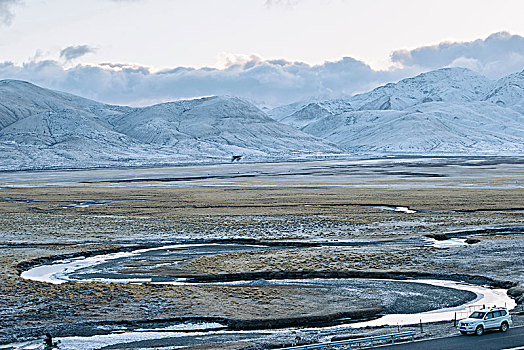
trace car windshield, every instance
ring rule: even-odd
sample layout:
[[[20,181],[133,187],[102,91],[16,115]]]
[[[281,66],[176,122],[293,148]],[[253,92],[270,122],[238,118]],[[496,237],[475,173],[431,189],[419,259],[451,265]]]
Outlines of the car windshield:
[[[478,319],[482,319],[484,317],[485,313],[486,312],[482,312],[477,311],[473,312],[470,316],[470,318]]]

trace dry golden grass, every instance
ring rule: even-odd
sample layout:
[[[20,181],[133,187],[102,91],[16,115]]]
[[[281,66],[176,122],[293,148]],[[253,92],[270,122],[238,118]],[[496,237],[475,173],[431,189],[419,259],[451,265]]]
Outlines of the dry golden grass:
[[[3,188],[2,197],[34,199],[38,201],[26,203],[0,202],[0,278],[1,326],[23,327],[61,321],[158,318],[188,315],[210,315],[240,318],[261,318],[346,310],[360,306],[358,301],[340,297],[325,289],[306,289],[259,286],[168,286],[90,283],[53,285],[23,280],[18,275],[16,264],[36,258],[119,247],[126,243],[142,240],[168,241],[180,237],[252,237],[262,239],[355,239],[360,240],[395,239],[412,235],[484,225],[522,225],[522,211],[503,211],[524,206],[524,189],[417,188],[409,189],[365,188],[334,188],[288,187],[284,185],[276,187],[178,188],[92,187]],[[186,271],[205,273],[269,270],[281,271],[307,269],[329,270],[358,269],[432,269],[431,262],[423,263],[420,257],[431,255],[431,249],[421,249],[411,252],[364,252],[353,249],[325,248],[283,250],[269,253],[234,253],[196,259],[183,266]],[[407,206],[419,210],[445,211],[450,210],[501,209],[493,212],[431,213],[405,214],[382,210],[369,206],[340,206],[350,204],[378,204]],[[83,208],[62,208],[69,204],[84,201],[116,201]],[[38,244],[23,248],[20,243]]]

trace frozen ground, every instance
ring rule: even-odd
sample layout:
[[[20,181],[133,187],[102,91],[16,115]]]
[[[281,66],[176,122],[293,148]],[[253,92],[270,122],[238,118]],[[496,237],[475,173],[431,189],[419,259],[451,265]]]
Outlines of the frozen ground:
[[[235,163],[212,165],[176,167],[123,169],[119,168],[69,171],[32,171],[0,172],[0,188],[21,187],[70,186],[185,187],[230,186],[269,187],[277,184],[282,187],[290,186],[355,187],[394,187],[401,188],[447,186],[454,187],[481,188],[524,188],[521,176],[524,171],[524,158],[512,156],[502,157],[476,157],[472,156],[452,157],[398,157],[390,156],[385,158],[329,160],[306,162],[258,163]]]

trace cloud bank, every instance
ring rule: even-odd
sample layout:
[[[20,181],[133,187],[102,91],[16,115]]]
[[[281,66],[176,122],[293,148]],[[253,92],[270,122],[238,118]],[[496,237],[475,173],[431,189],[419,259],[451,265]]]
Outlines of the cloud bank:
[[[284,60],[266,60],[255,55],[224,55],[222,68],[201,68],[179,67],[157,71],[144,66],[112,62],[95,65],[78,65],[66,68],[62,62],[55,60],[33,60],[20,65],[9,62],[0,62],[0,79],[17,79],[26,80],[42,86],[69,92],[104,102],[117,104],[144,105],[178,99],[212,95],[232,95],[242,97],[261,105],[276,106],[310,98],[338,98],[369,90],[384,83],[398,80],[426,71],[449,66],[457,66],[469,68],[494,79],[524,69],[524,37],[503,32],[494,34],[485,39],[468,42],[446,43],[409,50],[394,51],[391,56],[392,68],[385,70],[375,70],[364,62],[348,57],[336,61],[315,65]],[[70,60],[92,51],[91,47],[82,45],[67,47],[60,52],[63,59]]]
[[[284,60],[264,60],[253,55],[249,61],[231,62],[229,66],[223,69],[182,67],[154,72],[150,68],[122,63],[104,63],[95,66],[87,65],[79,65],[65,69],[61,62],[52,60],[34,61],[28,62],[20,66],[10,62],[0,63],[0,78],[6,78],[26,80],[39,85],[76,94],[104,102],[120,104],[143,105],[177,99],[213,95],[230,95],[239,96],[260,104],[273,106],[313,97],[327,98],[348,96],[358,91],[364,91],[386,81],[397,78],[395,72],[378,72],[362,62],[351,58],[344,58],[335,62],[327,62],[321,65],[313,66],[300,62],[291,62]]]
[[[524,54],[524,37],[517,35],[512,35],[506,32],[500,32],[491,35],[484,40],[481,39],[469,42],[445,42],[437,45],[421,47],[410,51],[404,50],[399,50],[392,53],[391,58],[392,62],[400,64],[405,67],[412,66],[417,66],[424,70],[430,70],[448,66],[456,66],[468,68],[483,74],[490,78],[495,79],[519,70],[523,70]]]

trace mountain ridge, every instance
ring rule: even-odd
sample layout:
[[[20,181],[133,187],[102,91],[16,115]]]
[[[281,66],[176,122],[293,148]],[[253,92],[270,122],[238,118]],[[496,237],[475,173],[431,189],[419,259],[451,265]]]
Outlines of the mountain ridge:
[[[305,102],[281,107],[273,114],[279,121],[298,127],[303,131],[332,142],[350,152],[415,153],[434,152],[464,154],[479,154],[505,152],[523,154],[524,148],[524,72],[516,73],[495,81],[491,81],[484,77],[465,68],[443,68],[376,88],[371,91],[344,99]],[[499,119],[495,122],[491,117],[495,115]],[[491,140],[492,144],[483,141],[482,139]],[[497,127],[497,122],[502,123],[501,128]],[[404,126],[400,128],[395,123],[400,123]],[[287,111],[289,115],[284,115],[281,111]],[[335,108],[324,108],[328,105]]]

